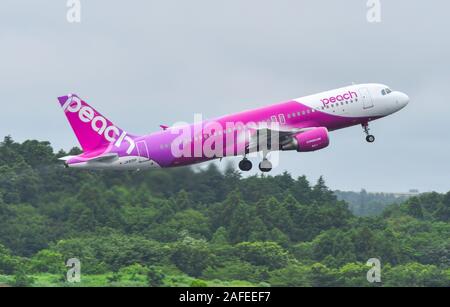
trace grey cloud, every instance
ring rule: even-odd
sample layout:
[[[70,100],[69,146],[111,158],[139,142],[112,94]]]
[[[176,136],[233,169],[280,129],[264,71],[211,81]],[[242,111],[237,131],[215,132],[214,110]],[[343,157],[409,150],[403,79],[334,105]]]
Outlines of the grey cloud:
[[[1,96],[0,133],[11,134],[18,140],[33,138],[50,140],[56,149],[71,147],[77,143],[57,104],[56,97],[67,92],[77,92],[118,125],[136,133],[147,133],[157,130],[159,124],[193,120],[193,114],[199,112],[211,117],[293,98],[357,82],[381,82],[408,93],[412,100],[409,106],[398,114],[373,123],[372,128],[377,140],[376,144],[366,145],[360,127],[333,132],[331,148],[312,154],[283,153],[278,173],[287,170],[295,175],[305,174],[312,180],[323,174],[332,188],[357,190],[362,187],[376,191],[404,191],[410,188],[445,191],[449,189],[448,183],[450,146],[447,134],[450,111],[446,93],[450,78],[448,73],[450,48],[448,36],[450,4],[446,1],[422,2],[382,0],[382,21],[379,25],[366,23],[366,1],[305,1],[291,0],[271,1],[251,0],[209,1],[205,0],[131,1],[82,0],[82,24],[69,24],[65,18],[67,9],[64,1],[43,0],[39,1],[9,0],[0,3],[0,92]]]

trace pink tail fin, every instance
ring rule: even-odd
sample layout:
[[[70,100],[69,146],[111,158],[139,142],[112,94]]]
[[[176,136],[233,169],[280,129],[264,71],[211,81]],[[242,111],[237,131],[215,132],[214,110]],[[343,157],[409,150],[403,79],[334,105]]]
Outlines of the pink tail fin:
[[[105,147],[112,143],[119,148],[125,138],[130,138],[125,131],[117,127],[110,121],[85,102],[75,95],[70,94],[67,96],[57,97],[73,130],[84,152],[88,152],[103,147]]]

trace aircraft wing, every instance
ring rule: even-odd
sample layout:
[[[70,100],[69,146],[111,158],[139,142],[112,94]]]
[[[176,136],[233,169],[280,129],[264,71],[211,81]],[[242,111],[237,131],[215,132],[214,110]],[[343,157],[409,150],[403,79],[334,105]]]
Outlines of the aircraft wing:
[[[278,137],[278,141],[279,147],[291,141],[292,136],[301,133],[314,129],[316,127],[309,127],[307,128],[295,128],[287,130],[275,130],[267,128],[259,129],[252,135],[249,142],[247,146],[247,152],[259,151],[258,144],[262,145],[266,138],[268,148],[271,148],[271,145],[277,141],[272,139],[274,137]]]

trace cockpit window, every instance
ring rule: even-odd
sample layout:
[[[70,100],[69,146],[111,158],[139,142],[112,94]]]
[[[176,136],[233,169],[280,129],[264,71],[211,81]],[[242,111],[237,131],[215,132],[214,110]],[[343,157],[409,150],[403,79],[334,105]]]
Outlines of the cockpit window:
[[[386,88],[381,91],[382,95],[387,95],[393,92],[390,90],[392,89]]]

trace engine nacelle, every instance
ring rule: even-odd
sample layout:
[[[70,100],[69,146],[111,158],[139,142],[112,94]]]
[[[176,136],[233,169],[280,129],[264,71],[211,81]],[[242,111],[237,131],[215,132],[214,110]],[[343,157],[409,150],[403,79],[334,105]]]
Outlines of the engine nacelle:
[[[323,127],[319,127],[305,132],[303,132],[293,136],[290,142],[281,146],[281,150],[296,150],[299,152],[307,152],[316,151],[325,148],[329,145],[329,137],[327,128]]]

